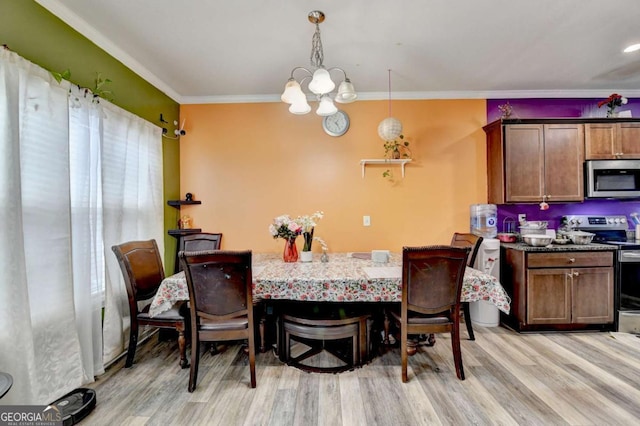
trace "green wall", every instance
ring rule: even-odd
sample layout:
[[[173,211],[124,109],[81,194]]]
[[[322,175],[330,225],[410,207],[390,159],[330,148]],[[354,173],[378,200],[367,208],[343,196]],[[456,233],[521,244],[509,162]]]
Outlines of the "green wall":
[[[71,72],[70,81],[83,87],[94,87],[94,81],[98,73],[112,81],[104,89],[112,91],[111,102],[157,125],[161,125],[159,120],[160,114],[170,123],[179,119],[179,104],[140,77],[121,63],[32,0],[0,0],[0,44],[6,45],[13,51],[48,70],[60,72],[68,68]],[[179,199],[179,141],[163,138],[164,167],[164,200]],[[173,273],[176,240],[165,233],[165,266],[168,273]],[[176,227],[175,220],[175,210],[164,203],[165,230]]]

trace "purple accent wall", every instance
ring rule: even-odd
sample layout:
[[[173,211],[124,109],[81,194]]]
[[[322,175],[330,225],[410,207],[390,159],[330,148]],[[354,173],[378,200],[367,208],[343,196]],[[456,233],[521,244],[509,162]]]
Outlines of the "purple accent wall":
[[[605,106],[598,108],[597,103],[607,98],[564,98],[560,99],[552,98],[543,98],[539,99],[487,99],[487,124],[500,118],[501,114],[497,107],[508,102],[512,107],[512,113],[510,118],[589,118],[606,117],[607,107]],[[631,116],[640,118],[640,99],[636,99],[629,98],[628,103],[617,108],[616,111],[622,112],[627,111],[631,111]]]
[[[567,215],[581,214],[606,215],[626,215],[630,228],[632,223],[630,213],[635,212],[640,213],[640,201],[636,200],[631,201],[613,200],[587,200],[582,203],[567,203],[549,204],[549,209],[544,211],[540,209],[538,204],[508,204],[498,205],[498,232],[505,232],[504,226],[505,218],[511,218],[516,224],[516,232],[517,230],[518,214],[525,213],[529,221],[542,220],[548,221],[548,229],[556,229],[560,226],[562,216]]]
[[[498,232],[504,232],[504,219],[511,218],[515,222],[517,232],[517,218],[520,213],[526,214],[528,220],[545,220],[549,222],[548,229],[557,229],[560,225],[562,216],[575,214],[626,215],[630,224],[632,223],[629,214],[633,212],[640,213],[640,201],[604,200],[587,200],[581,203],[566,203],[550,204],[548,210],[541,211],[538,204],[520,204],[498,205]],[[554,98],[540,99],[487,99],[487,123],[497,120],[502,116],[498,106],[509,102],[513,110],[510,118],[593,118],[606,116],[606,106],[598,108],[597,103],[606,98],[570,98],[558,99]],[[640,99],[630,99],[627,104],[620,106],[617,111],[630,111],[632,117],[640,118]]]

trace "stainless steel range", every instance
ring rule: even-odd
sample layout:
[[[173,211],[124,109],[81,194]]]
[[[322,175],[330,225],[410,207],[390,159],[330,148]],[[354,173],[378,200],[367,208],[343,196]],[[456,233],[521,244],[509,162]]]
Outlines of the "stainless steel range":
[[[590,232],[595,234],[593,241],[617,246],[615,267],[616,271],[616,290],[615,301],[616,311],[615,326],[617,330],[640,333],[640,240],[629,240],[627,231],[629,227],[626,216],[622,215],[575,215],[563,217],[563,223],[574,229]]]

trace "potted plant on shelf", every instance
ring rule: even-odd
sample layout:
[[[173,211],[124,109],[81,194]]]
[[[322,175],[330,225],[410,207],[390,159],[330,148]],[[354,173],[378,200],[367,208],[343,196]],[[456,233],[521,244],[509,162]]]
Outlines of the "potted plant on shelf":
[[[401,134],[398,138],[390,141],[385,141],[384,145],[385,151],[385,157],[389,159],[395,159],[410,158],[411,152],[409,148],[409,141],[404,140],[404,136]]]
[[[404,135],[400,134],[398,138],[393,140],[387,141],[384,142],[385,158],[390,160],[397,159],[408,159],[412,156],[409,147],[410,142],[404,139]],[[383,172],[383,177],[388,178],[392,178],[393,176],[391,171],[388,169]]]

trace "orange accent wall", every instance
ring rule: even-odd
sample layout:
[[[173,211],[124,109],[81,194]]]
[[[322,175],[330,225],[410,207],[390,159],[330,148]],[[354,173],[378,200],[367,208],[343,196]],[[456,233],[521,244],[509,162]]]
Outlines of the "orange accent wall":
[[[255,252],[282,252],[285,241],[270,237],[268,227],[274,217],[285,213],[294,217],[322,210],[325,215],[314,231],[327,242],[330,252],[385,250],[400,251],[403,245],[412,246],[449,243],[453,231],[469,231],[469,205],[487,201],[485,136],[482,127],[486,122],[486,100],[414,100],[393,102],[393,115],[402,121],[405,137],[410,143],[413,161],[406,166],[406,177],[402,180],[399,166],[367,166],[365,178],[361,176],[360,159],[383,158],[383,142],[376,133],[379,122],[388,116],[388,101],[361,101],[339,106],[349,114],[351,123],[349,131],[341,137],[331,137],[322,131],[322,118],[312,113],[302,116],[291,115],[284,103],[181,105],[181,120],[186,120],[186,135],[180,138],[180,176],[181,196],[190,191],[202,205],[182,207],[181,214],[192,216],[194,226],[209,232],[223,232],[222,249],[251,249]],[[394,176],[393,182],[381,176],[389,168]],[[363,227],[363,215],[371,216],[371,226]],[[322,252],[316,241],[313,252]],[[302,249],[302,238],[298,238],[298,249]]]

